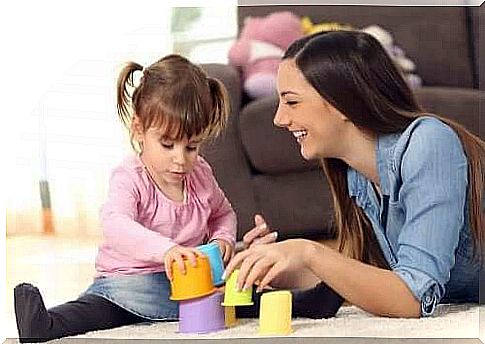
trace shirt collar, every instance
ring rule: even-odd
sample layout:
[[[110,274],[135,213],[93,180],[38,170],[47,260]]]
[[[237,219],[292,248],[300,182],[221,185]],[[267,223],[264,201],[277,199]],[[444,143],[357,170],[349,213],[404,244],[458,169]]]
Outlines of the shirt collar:
[[[383,195],[389,195],[389,172],[394,169],[392,156],[394,151],[395,142],[400,138],[400,133],[394,133],[392,134],[384,134],[377,137],[375,148],[376,152],[376,160],[378,173],[380,181],[380,190]],[[359,197],[367,189],[368,179],[358,171],[349,166],[347,172],[348,191],[350,196],[355,196]]]
[[[380,189],[383,195],[389,195],[390,191],[389,178],[389,173],[395,170],[393,157],[395,145],[397,141],[401,135],[401,133],[394,133],[388,134],[379,135],[377,139],[376,146],[376,158],[377,168],[380,180]]]

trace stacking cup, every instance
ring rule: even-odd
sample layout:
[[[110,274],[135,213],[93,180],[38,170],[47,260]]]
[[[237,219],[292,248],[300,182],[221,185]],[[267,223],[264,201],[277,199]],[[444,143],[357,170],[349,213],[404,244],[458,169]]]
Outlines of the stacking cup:
[[[171,289],[172,293],[170,299],[173,300],[184,300],[196,298],[208,295],[216,291],[212,281],[211,272],[209,261],[206,256],[196,256],[197,263],[194,268],[188,260],[189,259],[184,259],[184,263],[186,271],[185,275],[180,271],[178,264],[174,261],[172,264],[172,274]]]
[[[224,306],[225,318],[225,323],[226,327],[231,327],[237,324],[236,311],[235,306],[226,306],[225,308]]]
[[[236,291],[236,284],[239,272],[237,268],[231,274],[226,282],[225,289],[223,306],[240,306],[251,305],[253,304],[252,299],[252,286],[247,289],[248,290],[242,291]]]
[[[225,328],[225,320],[224,307],[221,306],[221,302],[223,298],[222,293],[217,292],[208,296],[200,298],[182,301],[179,304],[179,333],[205,333],[218,331]]]
[[[260,302],[259,329],[259,334],[264,335],[286,335],[292,332],[291,324],[292,304],[292,294],[288,291],[276,291],[264,293],[261,297]]]
[[[210,266],[211,267],[212,279],[215,286],[219,286],[225,283],[223,279],[222,280],[222,276],[224,269],[223,260],[221,254],[218,244],[214,242],[207,244],[198,246],[197,249],[209,258]]]

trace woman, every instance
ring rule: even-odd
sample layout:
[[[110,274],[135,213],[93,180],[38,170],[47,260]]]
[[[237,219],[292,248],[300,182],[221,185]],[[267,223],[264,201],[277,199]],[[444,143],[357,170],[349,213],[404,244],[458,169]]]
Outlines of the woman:
[[[328,286],[349,302],[373,314],[394,317],[417,317],[431,315],[439,302],[478,302],[479,276],[485,237],[485,215],[481,204],[485,182],[485,143],[455,122],[422,112],[402,76],[378,42],[366,33],[350,31],[334,31],[321,33],[298,40],[286,52],[278,72],[279,105],[273,123],[289,130],[300,144],[302,156],[306,159],[321,159],[333,197],[337,239],[335,249],[329,245],[301,239],[288,240],[264,245],[253,245],[233,258],[226,269],[226,277],[236,268],[240,268],[238,284],[241,289],[257,282],[259,292],[275,279],[302,271],[309,271],[322,281],[321,288],[328,290]],[[249,244],[259,241],[273,241],[261,218],[260,223],[245,238]]]

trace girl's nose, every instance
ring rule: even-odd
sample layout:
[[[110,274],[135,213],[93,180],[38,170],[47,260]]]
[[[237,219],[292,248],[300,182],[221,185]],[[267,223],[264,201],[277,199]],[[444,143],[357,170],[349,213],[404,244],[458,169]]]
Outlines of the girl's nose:
[[[186,160],[185,153],[180,151],[176,151],[173,156],[172,159],[173,162],[178,165],[184,165]]]

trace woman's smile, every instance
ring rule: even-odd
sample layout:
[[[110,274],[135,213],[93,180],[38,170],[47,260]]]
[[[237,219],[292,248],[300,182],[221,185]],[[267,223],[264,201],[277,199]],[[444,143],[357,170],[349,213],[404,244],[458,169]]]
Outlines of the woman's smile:
[[[305,139],[308,134],[309,133],[305,130],[297,130],[295,131],[291,131],[293,135],[296,139],[299,144],[301,144],[304,139]]]

